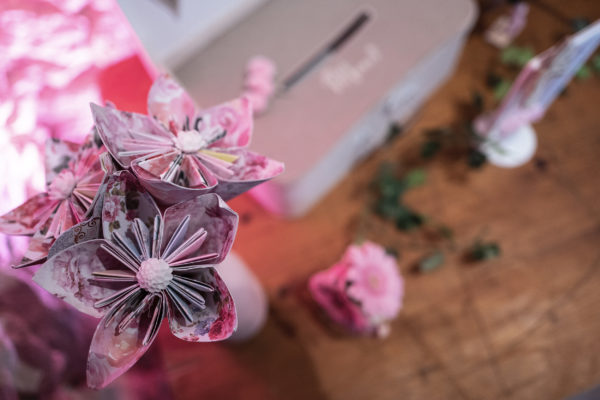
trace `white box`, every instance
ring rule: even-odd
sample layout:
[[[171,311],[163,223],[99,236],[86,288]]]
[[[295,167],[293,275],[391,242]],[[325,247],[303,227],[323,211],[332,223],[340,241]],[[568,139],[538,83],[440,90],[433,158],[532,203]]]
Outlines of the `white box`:
[[[243,74],[248,60],[257,55],[266,56],[274,61],[278,69],[276,84],[278,92],[267,111],[256,119],[251,149],[286,163],[286,172],[275,180],[254,189],[252,193],[268,209],[289,216],[301,216],[324,195],[361,159],[383,143],[390,124],[394,121],[404,122],[451,73],[468,32],[476,17],[476,8],[471,0],[271,0],[257,7],[242,20],[202,49],[179,61],[172,72],[201,106],[214,105],[240,95],[244,80]],[[303,77],[296,81],[299,71]]]

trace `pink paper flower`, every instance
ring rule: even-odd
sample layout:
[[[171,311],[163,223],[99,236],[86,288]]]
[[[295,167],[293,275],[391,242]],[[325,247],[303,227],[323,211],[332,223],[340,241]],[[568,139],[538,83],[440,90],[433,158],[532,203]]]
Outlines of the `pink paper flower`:
[[[237,215],[215,194],[207,194],[166,208],[162,214],[153,199],[129,171],[120,171],[110,177],[104,192],[104,217],[108,208],[116,210],[116,218],[102,221],[95,217],[76,226],[70,233],[62,235],[50,250],[48,260],[37,272],[34,279],[39,285],[84,313],[101,319],[93,338],[88,359],[87,384],[93,388],[102,388],[126,371],[145,353],[155,338],[163,319],[167,317],[172,334],[184,340],[198,342],[222,340],[230,336],[237,326],[237,318],[232,297],[214,267],[225,259],[232,245],[237,227]]]
[[[256,56],[249,61],[246,67],[246,72],[244,84],[244,95],[251,100],[255,112],[260,113],[266,111],[269,101],[275,90],[274,80],[276,71],[276,67],[273,61],[263,56]]]
[[[13,235],[33,235],[26,257],[32,260],[36,260],[45,257],[49,246],[63,233],[76,224],[84,220],[90,213],[97,199],[97,193],[107,174],[106,168],[111,169],[109,163],[103,163],[102,157],[103,149],[97,148],[90,140],[84,145],[56,140],[52,140],[47,143],[46,173],[47,185],[47,191],[34,196],[18,207],[4,215],[0,216],[0,232]]]
[[[396,317],[402,306],[402,301],[404,290],[404,284],[396,263],[393,257],[389,256],[382,247],[371,242],[367,242],[361,245],[350,245],[341,260],[329,269],[319,272],[312,276],[309,282],[309,290],[319,305],[323,308],[333,321],[353,332],[365,334],[375,334],[384,337],[389,331],[388,322]]]
[[[212,192],[219,194],[224,200],[228,200],[283,172],[283,164],[247,150],[252,132],[252,108],[248,99],[242,98],[205,110],[197,112],[191,99],[181,87],[168,76],[160,76],[149,91],[148,110],[150,116],[120,111],[107,107],[91,106],[98,131],[107,149],[123,168],[131,168],[149,192],[162,203],[168,204],[191,199],[201,194]]]

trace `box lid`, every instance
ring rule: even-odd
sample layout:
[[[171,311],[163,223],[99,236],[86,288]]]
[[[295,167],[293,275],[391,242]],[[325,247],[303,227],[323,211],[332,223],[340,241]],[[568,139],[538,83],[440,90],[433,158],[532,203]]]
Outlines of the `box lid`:
[[[286,163],[286,173],[279,178],[280,183],[291,183],[302,176],[331,150],[334,145],[402,79],[425,57],[459,35],[465,34],[475,20],[476,8],[471,0],[373,0],[369,1],[359,0],[272,0],[255,10],[239,24],[215,40],[203,50],[191,56],[173,72],[200,105],[205,107],[226,101],[239,95],[242,91],[244,70],[248,60],[257,55],[266,56],[274,61],[278,69],[276,83],[280,88],[289,77],[313,60],[363,14],[368,14],[368,20],[335,51],[323,58],[321,62],[292,87],[279,93],[266,113],[256,119],[251,149]]]

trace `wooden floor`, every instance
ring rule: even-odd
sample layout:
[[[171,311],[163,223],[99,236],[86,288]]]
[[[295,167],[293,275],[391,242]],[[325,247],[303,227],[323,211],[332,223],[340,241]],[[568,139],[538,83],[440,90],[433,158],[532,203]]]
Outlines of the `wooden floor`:
[[[513,171],[487,166],[478,172],[464,167],[462,161],[439,159],[427,164],[428,184],[409,192],[406,202],[454,230],[456,244],[443,268],[424,275],[411,272],[416,261],[433,246],[422,233],[398,233],[391,224],[365,212],[368,201],[368,185],[381,162],[391,161],[410,166],[417,162],[424,129],[462,122],[462,105],[469,102],[474,88],[486,93],[485,75],[499,59],[499,52],[485,43],[477,31],[470,38],[454,75],[425,106],[407,133],[363,162],[302,220],[284,221],[265,212],[245,195],[230,204],[242,217],[235,248],[265,284],[271,303],[270,317],[262,333],[248,343],[191,345],[173,338],[165,329],[159,339],[176,399],[405,399],[562,399],[600,383],[600,76],[572,83],[535,128],[539,135],[538,160]],[[406,283],[405,306],[388,340],[348,337],[327,329],[308,305],[303,283],[312,272],[331,266],[353,240],[359,227],[369,239],[397,249]],[[568,25],[537,6],[532,6],[530,22],[516,43],[531,46],[538,52],[550,46],[558,35],[569,31]],[[479,236],[499,242],[503,254],[499,259],[476,265],[463,262],[463,251]],[[566,16],[600,18],[600,3],[595,0],[544,0]],[[481,20],[484,27],[498,14],[491,13]]]

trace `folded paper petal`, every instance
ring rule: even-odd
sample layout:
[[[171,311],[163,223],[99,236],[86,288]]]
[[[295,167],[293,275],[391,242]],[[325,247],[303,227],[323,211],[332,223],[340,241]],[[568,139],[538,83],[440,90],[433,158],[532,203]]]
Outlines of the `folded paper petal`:
[[[188,255],[188,259],[203,254],[215,253],[219,255],[210,261],[210,265],[220,263],[228,254],[232,246],[237,229],[238,215],[218,196],[214,194],[207,194],[191,200],[174,205],[166,209],[164,215],[164,237],[170,238],[185,217],[190,216],[189,226],[184,237],[186,239],[201,229],[207,230],[206,240],[197,250]],[[166,240],[163,244],[163,251],[167,244]]]
[[[21,235],[28,235],[33,234],[42,227],[56,210],[60,202],[56,200],[52,200],[47,193],[40,193],[27,200],[25,203],[4,215],[0,216],[0,232],[8,234]]]
[[[187,341],[198,342],[206,342],[223,340],[231,336],[237,327],[237,317],[234,302],[225,284],[214,268],[206,268],[188,276],[188,277],[210,285],[216,289],[213,293],[201,293],[206,301],[206,309],[201,309],[192,304],[188,304],[192,311],[192,321],[189,323],[173,304],[170,306],[168,315],[170,328],[173,334],[179,338]]]
[[[101,389],[132,367],[137,361],[148,349],[156,337],[158,329],[151,333],[148,340],[144,345],[144,339],[151,326],[152,315],[155,307],[159,307],[159,324],[165,315],[160,296],[156,296],[146,303],[137,315],[128,322],[119,333],[118,326],[135,308],[140,302],[119,309],[113,317],[109,313],[100,320],[93,337],[88,357],[87,372],[87,383],[90,388]]]
[[[201,188],[189,188],[180,186],[173,183],[164,181],[149,173],[142,168],[133,164],[132,169],[144,187],[160,204],[169,205],[193,199],[200,195],[210,193],[215,187]]]
[[[91,103],[92,112],[98,133],[106,147],[111,154],[123,168],[128,168],[133,160],[154,152],[158,149],[163,148],[171,142],[171,134],[162,127],[159,123],[149,116],[145,115],[121,111],[115,109],[111,107],[102,107]],[[132,142],[138,143],[141,142],[146,144],[143,146],[131,145]],[[123,153],[132,150],[140,151],[136,154]]]
[[[226,201],[235,197],[249,190],[255,186],[277,176],[283,172],[285,168],[283,163],[268,158],[262,155],[244,149],[227,151],[230,154],[235,154],[237,158],[232,167],[233,175],[229,177],[223,177],[219,176],[219,185],[215,188],[214,192],[219,195]],[[218,171],[214,173],[218,176]]]
[[[216,149],[245,147],[249,145],[251,139],[253,128],[253,115],[252,106],[250,101],[247,97],[242,97],[205,110],[200,113],[204,123],[208,123],[208,127],[218,127],[227,132],[226,135],[221,139],[209,146]]]
[[[134,175],[127,171],[121,171],[114,174],[109,178],[104,195],[102,216],[103,236],[106,240],[111,240],[113,234],[117,232],[126,240],[132,240],[128,233],[132,222],[135,218],[139,218],[149,228],[153,226],[155,216],[161,214],[151,196],[146,192]]]
[[[50,184],[54,179],[63,169],[67,168],[70,162],[76,158],[81,145],[77,143],[55,139],[46,140],[45,153],[46,184]]]
[[[54,237],[47,237],[44,232],[38,231],[31,238],[27,250],[24,255],[24,260],[42,260],[38,263],[40,264],[45,261],[44,259],[46,256],[54,241]]]
[[[350,330],[361,332],[368,328],[368,321],[361,311],[359,306],[351,301],[345,293],[346,277],[348,267],[343,264],[337,264],[327,270],[321,271],[312,276],[309,282],[309,288],[312,295],[317,302],[327,313],[333,321]]]
[[[48,259],[62,251],[76,244],[100,238],[102,230],[101,229],[102,226],[99,215],[91,218],[76,225],[67,231],[63,233],[60,237],[55,240],[47,252]]]
[[[195,106],[193,101],[186,92],[173,78],[168,75],[161,75],[156,79],[151,88],[148,95],[148,114],[153,116],[163,123],[168,128],[172,120],[179,129],[186,123],[186,119],[192,119],[195,111]]]
[[[123,284],[117,285],[99,281],[93,276],[93,272],[111,269],[122,269],[121,264],[99,247],[107,244],[106,240],[97,239],[74,245],[58,253],[44,263],[34,276],[33,280],[49,292],[70,304],[83,313],[96,317],[102,317],[104,309],[95,308],[94,303],[112,294],[123,287]]]

